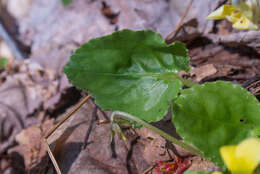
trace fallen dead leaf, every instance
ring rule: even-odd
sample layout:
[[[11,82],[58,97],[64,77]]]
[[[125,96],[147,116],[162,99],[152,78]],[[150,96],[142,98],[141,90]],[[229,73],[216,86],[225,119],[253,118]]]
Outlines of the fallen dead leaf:
[[[0,42],[0,58],[4,57],[4,58],[8,59],[8,63],[9,65],[12,64],[13,60],[14,62],[14,57],[10,49],[5,42],[1,41]]]
[[[22,131],[16,136],[16,140],[18,143],[18,145],[8,150],[8,154],[10,154],[16,152],[20,154],[24,159],[25,166],[25,170],[30,173],[34,173],[37,171],[38,174],[43,173],[48,165],[47,151],[43,137],[49,129],[53,126],[54,120],[52,119],[46,121],[42,124],[32,126]]]
[[[216,72],[217,74],[217,70],[213,64],[208,64],[206,65],[205,65],[191,69],[190,72],[191,76],[194,76],[194,80],[197,82],[199,82],[205,78],[215,74]]]
[[[197,156],[192,158],[191,157],[192,163],[192,164],[190,168],[187,170],[196,171],[210,171],[208,170],[216,168],[215,164],[207,160]]]
[[[212,75],[206,77],[201,81],[215,80],[219,80],[223,79],[226,80],[230,79],[239,82],[243,82],[255,76],[260,73],[260,60],[254,52],[252,52],[246,48],[241,47],[241,49],[235,50],[231,48],[219,45],[214,44],[207,44],[204,46],[200,46],[195,48],[191,48],[189,52],[191,59],[191,65],[194,67],[199,67],[207,65],[212,64],[217,71],[217,72]],[[198,40],[197,42],[202,42],[202,40]]]
[[[246,47],[253,48],[259,55],[260,53],[260,46],[259,42],[260,38],[260,31],[240,31],[242,32],[231,33],[227,35],[213,34],[206,35],[215,43],[220,43],[233,47],[243,47],[248,46]]]
[[[188,2],[180,0],[174,1],[166,1],[150,0],[146,1],[134,0],[130,1],[112,0],[83,1],[75,0],[68,7],[64,8],[59,0],[46,0],[43,2],[39,0],[32,1],[29,13],[26,17],[17,20],[19,26],[20,40],[27,45],[31,45],[31,58],[39,63],[44,67],[51,69],[56,73],[61,74],[62,69],[72,52],[82,44],[93,38],[109,34],[117,30],[128,29],[136,30],[145,29],[150,29],[160,33],[165,38],[175,27],[183,14]],[[219,5],[223,0],[212,1],[210,0],[193,3],[193,4],[184,22],[186,27],[185,30],[190,32],[185,32],[181,31],[178,35],[179,38],[188,40],[203,33],[207,33],[211,31],[213,27],[213,21],[206,20],[205,17]],[[108,20],[104,15],[110,17]],[[201,11],[202,7],[206,10]],[[48,31],[44,30],[48,27]],[[104,2],[106,5],[104,9]]]
[[[32,1],[33,0],[8,0],[7,3],[7,7],[8,11],[12,16],[17,18],[20,19],[24,17],[26,16],[24,15],[27,15],[30,9],[30,8]]]
[[[63,173],[73,174],[82,172],[83,171],[87,173],[103,172],[108,173],[125,174],[129,169],[134,173],[140,173],[149,167],[142,155],[145,146],[138,140],[133,145],[132,143],[135,136],[131,132],[126,133],[128,140],[126,145],[122,139],[115,138],[115,143],[116,157],[112,157],[111,142],[111,138],[110,125],[97,125],[95,120],[92,126],[92,130],[89,137],[87,146],[85,150],[82,149],[86,133],[90,125],[92,117],[93,107],[94,107],[91,101],[89,101],[81,108],[68,120],[48,138],[48,142],[50,145],[56,159]],[[103,118],[100,111],[98,113],[98,118]],[[132,154],[128,154],[130,149]]]

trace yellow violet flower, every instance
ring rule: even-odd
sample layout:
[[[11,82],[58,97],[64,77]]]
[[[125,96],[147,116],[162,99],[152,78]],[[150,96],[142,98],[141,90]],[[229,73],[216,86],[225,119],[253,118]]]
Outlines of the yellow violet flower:
[[[222,19],[226,19],[233,23],[233,28],[238,29],[247,29],[254,30],[258,29],[257,22],[259,22],[259,20],[255,22],[256,21],[252,19],[255,18],[252,11],[248,10],[249,9],[251,8],[248,6],[247,10],[246,10],[242,11],[241,8],[237,8],[236,6],[232,5],[224,5],[222,6],[207,16],[207,19],[217,20]],[[260,18],[257,15],[258,19]],[[249,13],[250,12],[252,13]]]
[[[256,138],[250,138],[241,142],[240,144],[236,145],[225,146],[221,147],[220,152],[221,156],[227,167],[232,173],[233,174],[252,174],[259,164],[260,162],[260,139]]]
[[[222,172],[216,171],[215,171],[210,174],[222,174]]]

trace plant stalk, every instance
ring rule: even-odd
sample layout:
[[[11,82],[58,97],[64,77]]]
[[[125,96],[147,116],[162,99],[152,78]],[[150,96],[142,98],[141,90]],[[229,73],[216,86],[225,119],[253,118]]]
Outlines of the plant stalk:
[[[184,86],[191,87],[197,84],[199,83],[194,82],[191,80],[190,80],[180,77],[177,78],[182,82]]]
[[[159,78],[167,80],[180,80],[184,86],[191,87],[198,84],[199,83],[194,82],[191,80],[180,77],[178,74],[174,73],[164,73],[166,74],[158,75]]]
[[[201,152],[196,148],[190,145],[180,141],[179,140],[175,138],[163,131],[142,120],[138,118],[137,117],[127,113],[118,111],[114,111],[111,115],[111,121],[113,121],[115,116],[115,115],[119,115],[132,120],[136,122],[141,124],[146,127],[157,133],[166,139],[180,146],[186,150],[191,152],[199,156],[203,156]]]

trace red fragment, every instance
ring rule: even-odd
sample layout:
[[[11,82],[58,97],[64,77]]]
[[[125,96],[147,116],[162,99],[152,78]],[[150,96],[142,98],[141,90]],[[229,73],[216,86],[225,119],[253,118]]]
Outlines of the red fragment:
[[[189,168],[191,165],[191,164],[190,160],[184,159],[177,157],[176,158],[173,162],[166,162],[160,161],[158,162],[156,167],[155,168],[156,174],[183,174],[185,170]]]

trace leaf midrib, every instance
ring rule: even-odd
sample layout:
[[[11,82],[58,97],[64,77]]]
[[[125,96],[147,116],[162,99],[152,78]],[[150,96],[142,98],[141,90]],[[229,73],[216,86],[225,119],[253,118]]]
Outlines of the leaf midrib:
[[[110,76],[123,77],[127,76],[144,77],[148,76],[155,77],[162,77],[164,75],[170,75],[175,78],[177,75],[177,73],[173,72],[157,73],[146,73],[148,72],[142,73],[121,73],[123,74],[116,73],[98,72],[94,72],[82,70],[80,71],[78,68],[72,68],[78,70],[78,72],[82,73],[81,71],[84,71],[85,73],[97,75],[102,76]],[[72,69],[71,67],[70,69]]]

